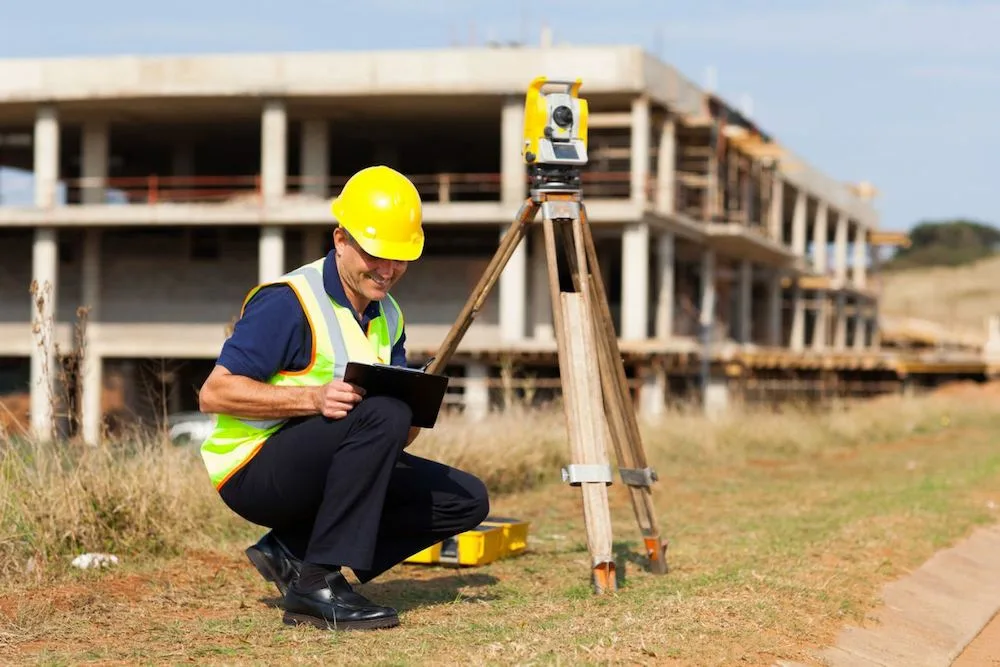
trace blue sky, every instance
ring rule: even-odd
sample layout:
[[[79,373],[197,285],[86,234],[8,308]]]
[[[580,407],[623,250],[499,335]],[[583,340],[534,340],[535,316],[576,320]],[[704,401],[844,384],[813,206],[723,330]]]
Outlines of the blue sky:
[[[41,57],[81,55],[428,48],[492,40],[537,42],[542,25],[551,27],[557,44],[639,44],[675,66],[698,84],[705,84],[711,67],[717,92],[737,104],[749,97],[753,117],[791,150],[835,178],[847,181],[871,180],[881,192],[876,204],[885,229],[906,229],[920,219],[963,216],[998,224],[1000,217],[993,199],[999,176],[992,159],[1000,153],[1000,1],[815,0],[592,1],[461,0],[371,0],[353,3],[313,0],[175,0],[169,3],[140,3],[122,0],[94,0],[84,3],[50,0],[5,3],[0,17],[0,57]]]

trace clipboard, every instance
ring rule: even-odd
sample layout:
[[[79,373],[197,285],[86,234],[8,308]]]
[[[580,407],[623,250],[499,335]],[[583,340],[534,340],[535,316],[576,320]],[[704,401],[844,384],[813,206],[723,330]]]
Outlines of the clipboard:
[[[413,369],[383,364],[371,364],[349,361],[346,366],[343,380],[361,387],[366,391],[365,397],[380,396],[389,396],[403,401],[411,408],[412,416],[411,426],[424,428],[433,428],[440,410],[448,384],[448,376],[427,373],[420,369]]]

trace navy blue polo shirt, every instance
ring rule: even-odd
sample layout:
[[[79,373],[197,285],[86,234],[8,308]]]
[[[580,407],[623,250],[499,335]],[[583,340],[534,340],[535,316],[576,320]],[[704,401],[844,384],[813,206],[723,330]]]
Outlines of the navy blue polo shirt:
[[[282,284],[269,286],[258,291],[247,304],[242,317],[236,323],[232,334],[224,344],[217,362],[234,374],[248,377],[264,382],[280,371],[298,371],[307,367],[311,359],[312,340],[309,326],[299,301],[289,286]],[[324,286],[327,293],[336,303],[350,309],[362,331],[366,331],[370,321],[379,316],[379,302],[373,300],[359,316],[347,298],[338,270],[333,250],[324,259]],[[390,363],[399,366],[406,366],[405,331],[393,348]]]

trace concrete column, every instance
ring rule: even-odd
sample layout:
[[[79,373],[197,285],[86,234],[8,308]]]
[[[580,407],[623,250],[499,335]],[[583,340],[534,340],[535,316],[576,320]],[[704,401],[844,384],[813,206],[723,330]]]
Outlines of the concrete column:
[[[56,230],[49,228],[36,228],[32,257],[33,286],[38,290],[33,294],[31,307],[32,341],[30,365],[30,424],[34,437],[44,441],[54,438],[54,379],[57,375],[54,333],[57,294],[56,289],[58,278],[58,251]]]
[[[283,228],[278,226],[265,226],[260,229],[258,265],[258,282],[265,282],[273,280],[281,276],[284,272],[284,261],[285,253]]]
[[[640,403],[639,408],[641,416],[651,421],[661,417],[666,412],[667,375],[665,371],[657,368],[647,368],[644,373],[642,386],[640,392]]]
[[[464,390],[464,415],[475,420],[481,419],[487,415],[490,407],[489,403],[488,368],[483,363],[468,363],[466,367],[466,382]]]
[[[505,100],[501,114],[501,202],[512,218],[516,214],[527,195],[527,181],[526,170],[521,153],[521,146],[523,138],[524,108],[523,98],[511,97]]]
[[[327,121],[322,119],[310,119],[303,122],[302,126],[300,155],[301,159],[300,172],[302,176],[302,193],[324,199],[328,197],[329,165],[329,130]]]
[[[656,212],[662,215],[670,215],[675,213],[676,154],[676,126],[673,117],[667,116],[662,123],[658,149],[657,164]]]
[[[39,208],[48,208],[56,205],[60,166],[59,160],[60,144],[60,128],[58,112],[55,106],[45,105],[37,108],[34,131],[34,156],[33,167],[35,183],[35,206]]]
[[[658,236],[657,261],[659,286],[655,317],[655,338],[662,340],[672,338],[674,331],[674,305],[675,261],[675,238],[672,232],[664,232]]]
[[[866,284],[867,235],[865,227],[860,224],[856,224],[855,229],[853,252],[853,283],[857,289],[864,289]]]
[[[835,257],[834,264],[835,284],[839,289],[845,285],[847,276],[847,250],[848,228],[848,217],[841,212],[838,212],[835,234]]]
[[[797,194],[793,214],[793,249],[796,254],[800,256],[804,256],[806,251],[807,225],[807,206],[806,195],[804,191],[799,190]]]
[[[842,351],[846,349],[847,335],[846,293],[842,292],[838,292],[836,297],[835,316],[834,346],[838,351]]]
[[[828,224],[828,209],[827,204],[823,201],[819,201],[818,204],[814,226],[813,243],[814,248],[813,263],[815,271],[821,274],[825,275],[828,269],[827,254]]]
[[[99,444],[102,434],[102,395],[103,361],[95,344],[97,331],[100,327],[101,283],[101,229],[92,228],[85,231],[82,255],[81,289],[83,306],[89,309],[87,326],[82,353],[81,386],[81,435],[85,443],[94,445]]]
[[[816,318],[811,345],[814,350],[821,351],[826,348],[827,340],[827,327],[829,315],[829,311],[828,294],[826,290],[817,290],[816,297],[819,301],[819,305],[815,312]]]
[[[264,102],[261,126],[261,181],[262,195],[265,205],[273,204],[285,195],[287,186],[287,116],[284,101],[271,99]],[[261,227],[259,245],[259,280],[262,282],[275,279],[284,273],[284,231],[282,227],[274,225]]]
[[[546,340],[550,341],[554,339],[554,330],[551,299],[548,280],[548,269],[545,255],[544,236],[540,226],[535,226],[530,237],[531,295],[533,337],[537,340]]]
[[[782,275],[779,271],[775,271],[769,276],[768,283],[768,346],[781,347],[783,340],[783,320],[782,316],[783,304]]]
[[[856,312],[853,318],[854,322],[854,334],[853,347],[857,352],[866,348],[867,321],[864,305],[859,298],[856,304]]]
[[[83,187],[82,200],[84,204],[103,204],[105,201],[109,162],[109,127],[107,122],[88,122],[83,126],[82,145],[82,167]]]
[[[783,181],[780,175],[776,173],[772,185],[772,194],[769,225],[771,237],[775,242],[783,245],[785,241],[783,236],[784,216],[784,194]]]
[[[802,288],[797,281],[793,284],[792,292],[793,306],[793,314],[791,334],[791,348],[796,351],[800,351],[804,349],[805,345],[805,302]]]
[[[499,321],[502,340],[506,342],[521,341],[525,338],[527,302],[527,245],[523,239],[511,256],[499,278]],[[500,233],[500,239],[507,233],[507,226],[502,226]]]
[[[701,298],[699,323],[703,329],[714,325],[715,317],[716,288],[715,284],[716,258],[714,249],[706,248],[702,254],[701,273]]]
[[[738,333],[739,342],[746,345],[752,343],[752,294],[753,268],[750,259],[743,259],[740,264],[739,285],[739,302]]]
[[[621,316],[621,336],[623,340],[643,340],[648,338],[649,306],[649,261],[650,231],[647,223],[631,223],[624,228],[622,237]]]
[[[284,101],[271,99],[264,102],[261,125],[261,184],[264,201],[269,204],[284,196],[286,192],[287,170],[287,116]]]
[[[649,178],[650,146],[651,133],[650,124],[650,104],[648,98],[641,96],[633,99],[631,111],[631,184],[630,189],[632,202],[642,210],[648,202],[647,189]]]

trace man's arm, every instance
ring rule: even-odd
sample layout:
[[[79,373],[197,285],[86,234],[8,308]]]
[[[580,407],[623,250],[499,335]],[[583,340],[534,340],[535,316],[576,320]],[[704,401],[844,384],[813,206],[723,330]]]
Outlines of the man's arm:
[[[227,414],[250,419],[284,418],[319,414],[323,399],[323,387],[279,387],[268,384],[267,380],[280,370],[298,370],[308,365],[306,338],[310,333],[297,299],[288,287],[278,286],[263,289],[252,298],[223,348],[216,366],[204,384],[198,396],[201,412]]]

